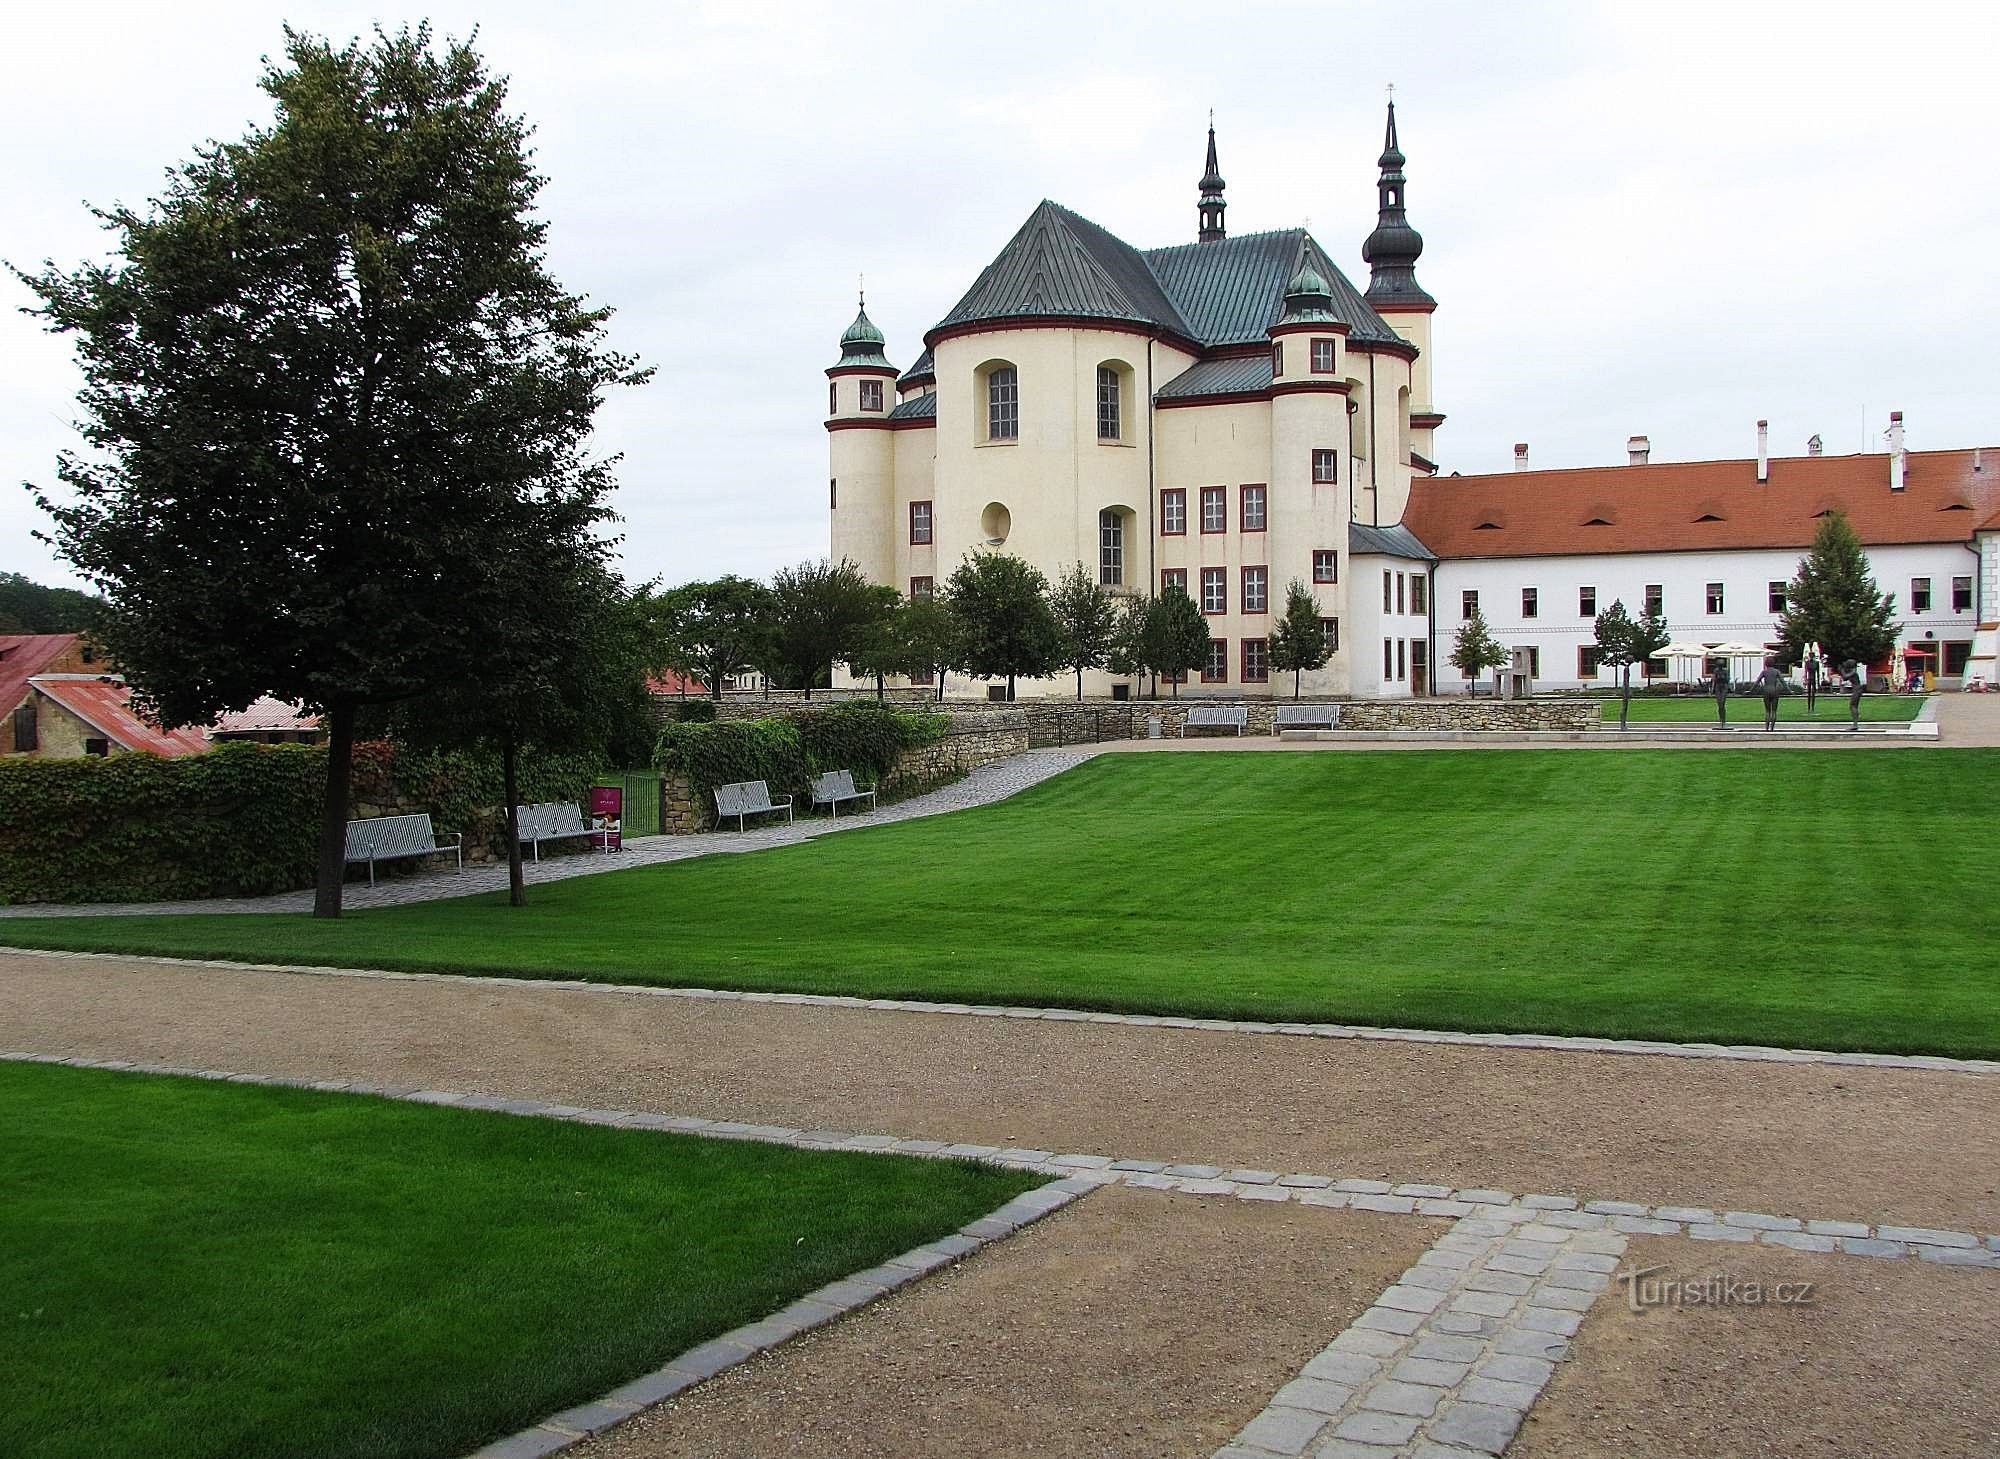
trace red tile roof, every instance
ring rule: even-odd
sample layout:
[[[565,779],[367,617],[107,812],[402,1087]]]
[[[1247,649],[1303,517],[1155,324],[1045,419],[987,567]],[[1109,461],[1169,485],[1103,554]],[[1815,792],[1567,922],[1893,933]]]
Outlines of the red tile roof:
[[[0,634],[0,713],[10,712],[26,698],[29,680],[60,658],[77,643],[77,634],[36,635],[16,634]]]
[[[1975,531],[2000,529],[2000,449],[1910,452],[1905,490],[1891,491],[1887,454],[1772,459],[1767,482],[1757,483],[1754,459],[1417,478],[1403,521],[1427,547],[1446,559],[1690,550],[1807,547],[1827,510],[1843,511],[1865,545],[1968,541]]]
[[[654,695],[678,695],[705,696],[708,692],[706,686],[697,680],[673,670],[664,670],[648,680],[648,688]]]
[[[132,708],[130,690],[123,680],[113,676],[39,675],[29,681],[35,689],[95,729],[119,748],[172,756],[200,753],[210,748],[205,732],[197,727],[166,731],[139,716]]]

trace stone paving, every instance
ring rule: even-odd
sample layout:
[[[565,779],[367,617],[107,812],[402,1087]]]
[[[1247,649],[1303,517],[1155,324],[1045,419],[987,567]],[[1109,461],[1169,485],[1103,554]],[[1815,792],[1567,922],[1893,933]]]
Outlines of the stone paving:
[[[794,821],[757,824],[744,831],[726,830],[695,836],[663,835],[629,839],[618,853],[580,853],[527,862],[523,868],[528,886],[719,854],[743,853],[799,843],[842,832],[969,809],[1003,800],[1068,770],[1097,753],[1096,746],[1031,751],[975,769],[956,782],[873,811],[836,819],[800,814]],[[207,899],[176,902],[0,905],[0,918],[228,913],[283,913],[311,911],[314,892],[305,890],[260,897]],[[472,865],[463,871],[432,871],[344,888],[343,905],[349,909],[404,905],[504,890],[508,883],[508,868],[503,862]]]

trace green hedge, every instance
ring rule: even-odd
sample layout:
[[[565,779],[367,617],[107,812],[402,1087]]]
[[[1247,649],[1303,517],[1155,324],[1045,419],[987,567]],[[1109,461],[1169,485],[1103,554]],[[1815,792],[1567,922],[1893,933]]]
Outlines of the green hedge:
[[[138,901],[268,894],[312,886],[327,760],[325,747],[233,743],[199,755],[170,759],[135,753],[57,761],[10,756],[0,760],[0,903]],[[356,803],[428,809],[441,832],[464,831],[467,843],[504,847],[498,761],[479,755],[399,752],[384,743],[356,745],[352,795]],[[583,757],[524,757],[522,789],[528,799],[581,800],[599,767]]]
[[[712,819],[712,790],[719,785],[757,779],[767,781],[774,795],[804,796],[811,775],[839,769],[852,770],[859,785],[873,785],[886,775],[904,750],[934,743],[943,737],[950,723],[945,716],[865,702],[851,702],[820,710],[755,720],[706,723],[671,722],[662,728],[655,759],[661,770],[686,775],[698,801]]]

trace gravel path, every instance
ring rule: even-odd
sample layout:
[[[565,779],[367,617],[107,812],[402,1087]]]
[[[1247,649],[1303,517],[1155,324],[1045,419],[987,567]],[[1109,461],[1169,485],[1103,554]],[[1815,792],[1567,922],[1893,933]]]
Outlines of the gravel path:
[[[914,1459],[946,1453],[971,1458],[1059,1454],[1115,1459],[1206,1458],[1430,1243],[1442,1222],[1105,1189],[966,1262],[755,1360],[570,1452],[577,1459],[663,1459],[667,1456],[762,1459],[790,1456]]]
[[[1034,751],[978,768],[951,785],[840,820],[801,814],[797,820],[691,836],[653,836],[626,840],[623,851],[610,855],[587,853],[556,856],[524,866],[527,884],[533,885],[718,854],[742,853],[797,843],[845,831],[963,810],[1003,800],[1072,768],[1097,752],[1093,746]],[[380,882],[347,886],[342,897],[349,909],[401,905],[504,890],[509,882],[505,862],[477,864],[462,871],[430,871]],[[262,897],[138,903],[0,905],[0,918],[41,916],[301,912],[311,910],[314,893],[306,890]]]
[[[1220,1032],[656,997],[605,989],[312,975],[0,954],[0,1025],[14,1049],[324,1078],[342,1077],[715,1118],[1333,1175],[1987,1231],[2000,1229],[2000,1076],[1821,1065],[1668,1059],[1460,1046],[1323,1041]]]
[[[1965,1274],[1917,1262],[1863,1262],[1763,1248],[1715,1248],[1656,1238],[1634,1238],[1620,1268],[1696,1282],[1711,1274],[1759,1284],[1814,1282],[1814,1302],[1805,1306],[1704,1305],[1630,1310],[1622,1283],[1592,1307],[1574,1343],[1575,1361],[1562,1365],[1530,1415],[1508,1459],[1595,1459],[1611,1453],[1637,1459],[1706,1459],[1710,1456],[1868,1456],[1872,1459],[1989,1459],[2000,1452],[2000,1391],[1992,1384],[1991,1357],[2000,1342],[2000,1281],[1961,1279]]]

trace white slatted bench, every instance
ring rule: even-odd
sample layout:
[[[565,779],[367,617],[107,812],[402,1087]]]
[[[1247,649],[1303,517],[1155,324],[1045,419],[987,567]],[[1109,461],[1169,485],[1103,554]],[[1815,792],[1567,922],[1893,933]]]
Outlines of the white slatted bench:
[[[436,836],[428,812],[349,821],[346,828],[345,862],[349,864],[367,863],[371,887],[375,884],[375,866],[377,862],[451,852],[455,856],[459,871],[463,869],[462,836],[456,835],[447,843]]]
[[[719,785],[714,791],[719,821],[732,816],[738,819],[740,830],[744,829],[744,817],[750,814],[774,813],[782,809],[789,823],[793,817],[793,804],[791,796],[773,801],[766,781],[756,781]]]
[[[840,770],[813,777],[810,788],[811,798],[815,807],[824,805],[830,807],[833,818],[837,819],[839,803],[868,799],[872,808],[877,793],[873,790],[857,790],[851,770]]]
[[[522,844],[531,846],[534,860],[539,862],[539,848],[542,842],[576,838],[591,838],[598,835],[585,821],[580,805],[573,803],[541,803],[516,807],[517,834]],[[609,838],[605,836],[602,849],[609,853]]]
[[[1190,708],[1181,728],[1181,737],[1185,738],[1188,730],[1196,728],[1210,728],[1217,729],[1232,728],[1239,738],[1245,733],[1247,726],[1247,707],[1239,705],[1233,706],[1195,706]]]
[[[1339,728],[1339,706],[1335,704],[1294,705],[1278,705],[1275,714],[1275,730],[1320,728],[1332,730]]]

